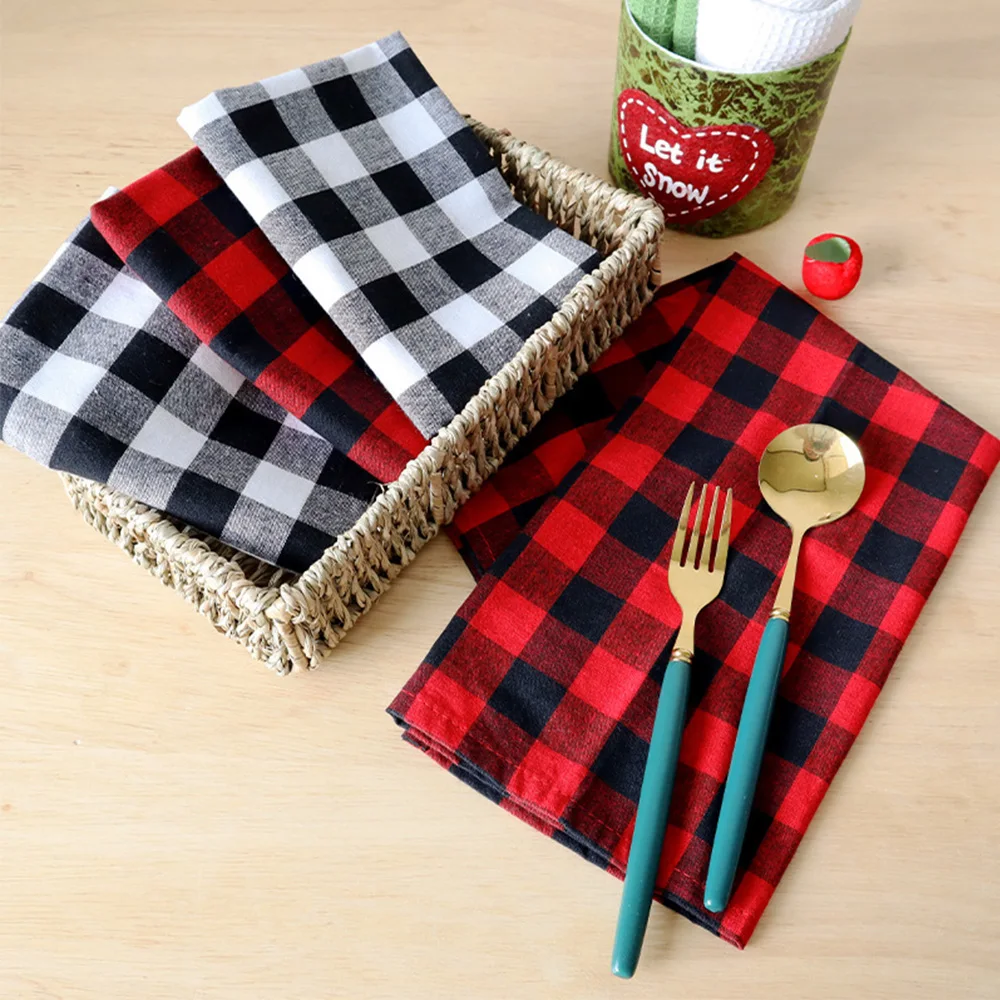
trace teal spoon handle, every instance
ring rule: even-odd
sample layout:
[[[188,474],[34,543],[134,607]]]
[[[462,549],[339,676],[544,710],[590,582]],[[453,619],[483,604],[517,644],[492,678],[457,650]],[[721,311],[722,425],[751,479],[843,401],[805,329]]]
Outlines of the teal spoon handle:
[[[683,659],[671,659],[667,666],[659,698],[649,750],[641,788],[633,836],[628,861],[612,956],[612,972],[620,978],[631,978],[636,969],[648,920],[659,862],[663,847],[672,789],[683,731],[690,676],[690,664]]]
[[[725,787],[708,870],[704,900],[705,908],[712,912],[722,912],[729,901],[760,769],[777,687],[781,674],[788,634],[788,621],[782,618],[771,618],[766,626],[756,657],[746,695]]]

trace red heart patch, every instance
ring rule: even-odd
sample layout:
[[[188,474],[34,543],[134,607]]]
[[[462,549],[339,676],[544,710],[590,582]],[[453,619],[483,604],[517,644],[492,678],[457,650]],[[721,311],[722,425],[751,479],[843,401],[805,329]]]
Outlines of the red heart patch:
[[[644,92],[636,89],[625,89],[618,98],[619,139],[621,150],[629,171],[642,190],[660,204],[668,221],[680,225],[692,224],[716,214],[746,196],[763,178],[773,159],[774,145],[769,135],[758,127],[747,124],[708,126],[696,129],[685,125]]]

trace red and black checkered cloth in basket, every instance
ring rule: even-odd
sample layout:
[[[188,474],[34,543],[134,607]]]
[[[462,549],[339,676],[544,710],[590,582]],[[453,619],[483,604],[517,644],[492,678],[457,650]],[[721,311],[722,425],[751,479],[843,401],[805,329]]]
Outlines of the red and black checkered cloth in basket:
[[[741,948],[746,944],[837,769],[857,735],[911,627],[951,553],[976,500],[1000,458],[1000,442],[938,399],[742,257],[737,256],[706,271],[711,283],[681,331],[667,343],[645,385],[486,574],[389,709],[411,742],[509,811],[621,877],[626,861],[661,678],[680,615],[667,585],[667,553],[687,485],[707,480],[734,490],[732,546],[723,592],[699,617],[689,710],[657,885],[657,898]],[[756,484],[756,465],[766,444],[778,431],[802,422],[832,423],[857,439],[867,463],[866,487],[854,513],[808,534],[802,546],[785,668],[732,901],[721,917],[702,908],[703,882],[746,684],[790,541],[788,529],[765,507]]]
[[[365,366],[353,348],[295,276],[199,150],[195,148],[92,207],[92,221],[115,251],[198,337],[280,405],[381,481],[393,481],[426,443],[412,423]]]

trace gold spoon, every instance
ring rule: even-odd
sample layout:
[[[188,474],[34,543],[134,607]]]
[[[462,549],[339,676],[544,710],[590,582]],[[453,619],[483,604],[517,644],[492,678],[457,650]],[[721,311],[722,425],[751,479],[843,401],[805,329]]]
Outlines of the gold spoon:
[[[755,660],[741,716],[720,811],[708,872],[704,900],[706,910],[722,912],[729,900],[761,764],[776,691],[784,659],[797,562],[803,535],[810,528],[834,521],[849,512],[860,497],[865,481],[864,463],[857,445],[842,432],[822,424],[803,424],[788,429],[770,441],[760,461],[758,479],[761,492],[771,508],[791,527],[792,535],[789,556]]]

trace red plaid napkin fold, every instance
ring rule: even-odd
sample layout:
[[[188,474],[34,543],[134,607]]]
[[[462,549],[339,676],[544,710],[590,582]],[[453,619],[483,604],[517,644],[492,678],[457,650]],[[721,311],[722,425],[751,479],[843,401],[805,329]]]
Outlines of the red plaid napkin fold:
[[[426,441],[362,362],[357,353],[300,282],[198,149],[193,149],[92,207],[92,221],[114,250],[203,342],[284,408],[381,481],[393,481]]]
[[[411,742],[506,809],[622,878],[661,679],[679,616],[666,581],[669,546],[687,485],[705,479],[734,489],[732,546],[723,594],[699,616],[690,705],[657,884],[657,898],[739,947],[745,946],[836,771],[846,756],[1000,456],[1000,443],[738,254],[714,268],[706,292],[637,394],[486,574],[389,709]],[[866,461],[867,487],[851,516],[812,531],[803,542],[785,666],[733,898],[722,916],[702,907],[704,881],[724,782],[749,674],[789,544],[789,532],[764,505],[756,484],[756,465],[767,442],[787,426],[815,420],[839,427],[857,439]]]

